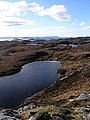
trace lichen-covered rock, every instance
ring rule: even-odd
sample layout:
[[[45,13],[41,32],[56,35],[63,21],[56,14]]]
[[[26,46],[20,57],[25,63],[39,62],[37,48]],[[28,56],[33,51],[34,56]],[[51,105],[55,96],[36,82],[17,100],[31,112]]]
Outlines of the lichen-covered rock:
[[[85,106],[87,107],[81,107],[80,111],[82,114],[81,113],[81,118],[84,120],[90,120],[90,106]]]
[[[90,100],[90,92],[87,92],[82,94],[76,99],[78,100],[81,99],[79,100],[84,100],[85,99]]]
[[[21,120],[21,118],[18,113],[17,111],[9,109],[5,109],[5,110],[0,111],[0,120]]]

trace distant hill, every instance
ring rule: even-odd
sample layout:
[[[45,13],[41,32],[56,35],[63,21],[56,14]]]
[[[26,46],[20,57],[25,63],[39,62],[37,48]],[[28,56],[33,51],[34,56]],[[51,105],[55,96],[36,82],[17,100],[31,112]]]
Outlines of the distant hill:
[[[44,37],[2,37],[1,36],[0,41],[11,41],[15,40],[15,41],[28,40],[34,41],[35,40],[56,40],[61,38],[57,36],[46,36]]]

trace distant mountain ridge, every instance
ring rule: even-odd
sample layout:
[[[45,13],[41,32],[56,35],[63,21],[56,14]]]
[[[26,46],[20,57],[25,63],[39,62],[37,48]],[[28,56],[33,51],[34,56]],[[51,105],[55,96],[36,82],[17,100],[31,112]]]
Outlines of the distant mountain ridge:
[[[89,36],[83,37],[66,37],[52,36],[46,36],[42,37],[36,36],[38,37],[0,37],[0,41],[19,41],[26,40],[35,41],[39,40],[37,41],[48,40],[71,40],[75,39],[78,40],[76,39],[84,41],[85,40],[90,40],[90,37]]]
[[[61,38],[57,36],[46,36],[44,37],[2,37],[1,36],[0,41],[11,41],[16,40],[14,41],[25,40],[32,40],[30,41],[39,40],[56,40]]]

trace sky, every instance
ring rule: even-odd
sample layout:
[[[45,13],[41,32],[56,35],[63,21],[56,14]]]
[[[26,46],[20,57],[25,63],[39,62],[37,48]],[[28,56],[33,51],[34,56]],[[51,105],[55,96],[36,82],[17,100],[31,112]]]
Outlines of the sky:
[[[90,7],[90,0],[0,0],[0,37],[19,37],[46,36],[50,36],[69,37],[79,37],[90,36],[90,13],[89,15]]]

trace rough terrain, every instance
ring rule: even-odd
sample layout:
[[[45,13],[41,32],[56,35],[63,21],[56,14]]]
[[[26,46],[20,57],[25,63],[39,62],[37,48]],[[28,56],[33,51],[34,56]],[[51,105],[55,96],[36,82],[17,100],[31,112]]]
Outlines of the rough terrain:
[[[70,38],[62,40],[44,41],[36,41],[32,43],[36,45],[34,45],[30,44],[33,42],[27,41],[11,41],[13,42],[6,41],[0,42],[0,76],[8,75],[13,74],[21,70],[22,65],[23,65],[30,62],[42,60],[42,61],[47,60],[56,60],[61,62],[62,66],[61,70],[58,71],[58,79],[54,84],[47,88],[26,99],[20,106],[16,108],[17,116],[19,116],[14,119],[25,119],[36,120],[35,116],[42,116],[47,120],[51,119],[56,120],[89,120],[90,118],[90,39],[84,38]],[[75,44],[79,45],[76,47],[72,47],[68,45],[70,44]],[[1,110],[2,117],[6,111],[2,112]],[[84,97],[77,97],[81,95],[84,94]],[[12,114],[14,112],[12,111],[8,111]],[[12,120],[14,118],[9,118],[9,120],[11,119]],[[12,117],[16,117],[13,114]],[[42,118],[40,119],[36,119],[38,120],[42,120]],[[30,118],[33,114],[34,116]],[[31,105],[31,104],[35,104],[36,105]],[[26,105],[26,110],[25,108]],[[21,111],[19,110],[22,109]]]

